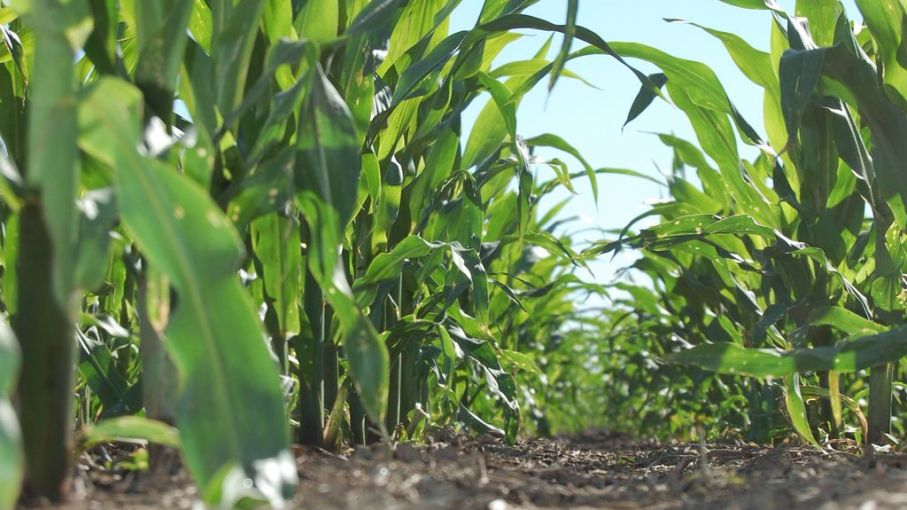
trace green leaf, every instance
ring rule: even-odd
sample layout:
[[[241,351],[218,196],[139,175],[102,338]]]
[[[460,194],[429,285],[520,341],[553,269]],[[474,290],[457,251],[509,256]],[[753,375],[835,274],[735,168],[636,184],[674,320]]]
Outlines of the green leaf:
[[[179,449],[181,444],[178,429],[161,422],[137,416],[125,416],[103,420],[83,430],[83,448],[89,448],[100,443],[141,441]]]
[[[376,252],[382,250],[386,247],[391,230],[398,218],[400,209],[403,183],[403,171],[400,164],[392,157],[387,163],[380,185],[380,194],[373,198],[374,204],[374,211],[372,235],[372,250]],[[374,162],[374,156],[370,154],[363,160],[365,165],[366,159],[370,163]]]
[[[77,330],[76,334],[80,352],[79,372],[94,393],[98,395],[105,409],[110,409],[121,401],[127,390],[127,382],[117,370],[113,355],[108,346],[97,338],[93,338]]]
[[[569,154],[578,160],[582,165],[586,175],[589,179],[594,201],[598,202],[599,194],[599,190],[597,172],[588,162],[577,149],[562,138],[554,134],[544,134],[525,140],[526,145],[530,147],[548,147],[555,148]]]
[[[835,371],[840,372],[854,372],[896,361],[907,354],[907,327],[903,326],[883,332],[864,336],[830,347],[805,348],[782,352],[775,350],[746,348],[734,343],[714,343],[701,345],[665,357],[665,361],[696,366],[721,373],[745,375],[756,377],[784,377],[795,373]]]
[[[370,31],[379,31],[393,21],[397,13],[398,7],[402,4],[401,0],[376,0],[368,3],[357,15],[346,29],[345,36],[349,37]]]
[[[871,61],[866,60],[846,26],[839,24],[838,44],[833,47],[785,52],[784,58],[789,62],[781,70],[782,84],[786,83],[789,91],[786,97],[789,104],[782,105],[788,113],[784,117],[791,123],[798,121],[806,97],[815,90],[807,86],[818,80],[817,71],[840,83],[841,99],[850,103],[855,102],[862,121],[868,125],[872,134],[872,163],[878,179],[878,190],[884,199],[898,198],[902,206],[907,200],[907,174],[899,171],[900,163],[907,155],[907,147],[898,140],[907,139],[907,114],[896,104],[890,101],[878,80],[875,67]],[[907,220],[900,219],[901,224]]]
[[[74,284],[80,288],[89,289],[94,289],[102,282],[106,272],[106,262],[110,241],[111,231],[114,227],[118,219],[118,211],[114,194],[112,189],[107,188],[89,191],[76,203],[80,213],[79,234],[80,241],[74,254]]]
[[[568,0],[567,11],[567,18],[565,26],[563,42],[560,50],[554,62],[553,68],[551,72],[548,87],[549,93],[553,90],[563,70],[570,52],[574,38],[576,34],[579,0]]]
[[[136,82],[154,112],[168,123],[171,119],[176,82],[188,39],[187,30],[193,9],[193,2],[178,0],[167,0],[152,2],[140,0],[128,0],[135,3],[136,34],[139,54],[135,77]]]
[[[890,98],[894,98],[902,108],[907,106],[907,68],[904,61],[904,21],[907,16],[904,4],[896,0],[857,0],[857,4],[867,26],[875,39],[883,66],[882,71],[886,88]]]
[[[305,3],[294,21],[294,25],[300,37],[319,42],[325,42],[336,38],[339,22],[339,3],[335,0],[312,0]]]
[[[224,115],[231,113],[242,101],[256,35],[258,31],[258,24],[248,22],[252,20],[259,20],[264,8],[265,0],[239,0],[232,8],[212,7],[212,14],[215,20],[212,53],[214,63],[217,104]],[[221,20],[220,26],[216,20]],[[221,1],[214,4],[219,5]]]
[[[91,34],[86,42],[84,50],[98,71],[105,74],[116,74],[117,48],[117,2],[113,0],[89,0],[94,26]]]
[[[644,73],[632,66],[602,38],[587,28],[582,26],[569,27],[565,25],[558,25],[532,16],[521,14],[508,14],[478,26],[483,31],[506,31],[518,29],[532,29],[566,34],[569,31],[574,31],[574,37],[589,44],[601,52],[614,58],[628,69],[644,84],[654,90],[658,90]],[[475,37],[481,37],[481,31],[473,31]]]
[[[417,85],[425,78],[435,71],[439,69],[454,56],[468,36],[470,32],[460,31],[449,36],[434,48],[430,53],[407,68],[399,78],[393,97],[392,103],[396,105],[406,100],[417,96],[419,91]]]
[[[262,16],[262,25],[263,31],[272,45],[276,43],[282,38],[289,38],[293,35],[293,13],[292,0],[266,0]],[[332,25],[329,19],[325,19],[321,20],[328,30],[332,27],[337,27],[336,19]],[[306,6],[324,4],[336,6],[336,2],[322,2],[309,2]]]
[[[630,110],[623,126],[625,127],[645,111],[651,104],[657,96],[649,87],[643,86],[640,90],[631,106]],[[667,83],[668,79],[666,75],[662,73],[657,73],[649,76],[649,78],[659,89]]]
[[[882,325],[860,316],[853,312],[841,307],[830,306],[816,309],[809,314],[808,323],[815,326],[830,326],[848,335],[854,335],[867,332],[878,333],[884,332],[886,328]]]
[[[804,441],[822,450],[812,433],[808,420],[804,401],[801,392],[798,374],[793,374],[784,378],[785,386],[785,404],[791,421],[794,428]]]
[[[812,95],[819,82],[822,72],[824,60],[823,52],[789,50],[782,55],[780,66],[780,87],[782,110],[788,132],[792,134],[798,132],[803,114],[812,99]]]
[[[275,505],[291,494],[296,482],[295,467],[288,449],[288,431],[277,369],[269,356],[255,310],[235,274],[242,251],[237,233],[201,187],[163,163],[145,158],[138,153],[141,95],[126,83],[113,79],[101,79],[82,102],[81,115],[83,150],[114,163],[117,195],[124,225],[147,258],[149,264],[168,276],[180,301],[166,329],[166,345],[181,376],[181,390],[176,412],[186,463],[205,493],[211,492],[209,485],[218,481],[218,473],[227,466],[238,464]],[[241,403],[255,401],[254,413]]]
[[[430,243],[417,236],[409,236],[397,244],[391,252],[378,254],[369,265],[364,278],[364,284],[374,284],[391,279],[401,274],[405,264],[408,260],[423,257],[431,253],[432,249],[438,245]]]
[[[844,6],[840,0],[813,0],[805,1],[801,0],[796,3],[796,15],[808,18],[810,32],[815,42],[820,46],[831,46],[834,42],[836,27],[840,17],[845,11]]]
[[[210,53],[213,36],[213,25],[212,14],[210,9],[204,0],[194,0],[194,4],[189,23],[188,29],[193,38],[205,51]]]
[[[252,243],[255,255],[261,264],[266,300],[277,316],[281,334],[285,338],[289,335],[298,333],[300,328],[299,315],[302,276],[301,272],[302,264],[300,245],[299,224],[295,221],[281,217],[276,214],[270,214],[253,222],[251,226]]]
[[[15,411],[9,399],[14,389],[18,376],[20,359],[17,342],[11,329],[5,322],[0,321],[0,510],[10,510],[15,507],[22,481],[24,466],[24,461],[21,443],[21,436]]]
[[[774,4],[775,0],[719,0],[725,3],[734,6],[746,9],[760,10],[767,9],[769,6]]]

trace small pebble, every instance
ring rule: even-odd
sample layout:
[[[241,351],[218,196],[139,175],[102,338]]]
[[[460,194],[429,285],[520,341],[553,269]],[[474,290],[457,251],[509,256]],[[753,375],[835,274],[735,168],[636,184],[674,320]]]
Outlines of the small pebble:
[[[501,499],[497,499],[490,502],[487,506],[487,510],[508,510],[509,506],[506,501]]]

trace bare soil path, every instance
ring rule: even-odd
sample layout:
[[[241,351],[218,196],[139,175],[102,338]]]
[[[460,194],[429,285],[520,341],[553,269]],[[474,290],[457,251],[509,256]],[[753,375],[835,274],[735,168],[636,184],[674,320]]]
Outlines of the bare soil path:
[[[779,509],[864,510],[907,509],[907,456],[890,455],[867,459],[852,444],[838,443],[835,453],[823,455],[814,449],[797,446],[765,447],[735,443],[700,445],[640,443],[602,434],[559,440],[537,439],[510,446],[490,436],[474,439],[442,432],[428,446],[401,445],[391,454],[381,445],[336,454],[302,447],[297,452],[302,486],[292,508],[327,510],[437,510],[574,509]],[[179,473],[164,479],[107,471],[83,456],[80,497],[64,509],[124,509],[191,508],[195,493],[185,476]]]

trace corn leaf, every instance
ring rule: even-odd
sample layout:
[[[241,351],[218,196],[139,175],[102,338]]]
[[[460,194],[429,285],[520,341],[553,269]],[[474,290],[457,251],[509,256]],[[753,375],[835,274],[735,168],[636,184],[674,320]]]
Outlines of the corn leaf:
[[[89,448],[97,444],[118,441],[141,441],[176,448],[180,448],[180,439],[178,430],[171,426],[161,422],[137,416],[124,416],[100,421],[83,431],[83,444],[85,448]]]
[[[18,346],[12,330],[4,323],[0,323],[0,510],[12,510],[16,504],[23,476],[24,462],[21,443],[21,437],[15,411],[9,399],[14,389],[18,376],[20,360]]]

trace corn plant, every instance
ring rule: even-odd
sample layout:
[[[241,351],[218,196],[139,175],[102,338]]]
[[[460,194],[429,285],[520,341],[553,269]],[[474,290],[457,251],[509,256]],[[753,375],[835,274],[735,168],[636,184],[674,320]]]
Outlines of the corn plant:
[[[700,146],[664,134],[661,139],[675,150],[675,171],[669,181],[670,199],[646,214],[661,216],[661,224],[635,234],[626,229],[618,240],[600,244],[592,253],[608,252],[630,244],[647,252],[635,266],[653,279],[659,306],[670,313],[670,346],[658,341],[660,358],[727,374],[749,402],[745,417],[761,438],[770,438],[775,396],[781,392],[790,425],[807,441],[817,445],[813,424],[830,434],[841,433],[845,407],[862,420],[861,409],[842,390],[869,397],[868,424],[857,436],[879,444],[890,430],[893,367],[902,356],[904,256],[902,246],[905,191],[897,162],[902,160],[905,115],[900,64],[894,56],[901,27],[889,13],[903,11],[897,2],[870,0],[857,2],[870,30],[859,31],[847,19],[840,1],[797,2],[796,16],[785,13],[773,0],[729,3],[773,12],[771,53],[757,50],[735,35],[699,26],[722,42],[745,76],[764,89],[765,137],[759,135],[733,105],[712,71],[701,63],[682,60],[641,44],[617,43],[611,45],[620,55],[648,60],[658,66],[669,97],[688,116]],[[818,397],[827,402],[811,425],[804,401]],[[761,153],[753,162],[740,157],[737,137]],[[645,89],[630,117],[637,115],[656,97]],[[783,379],[780,388],[764,380],[740,380],[739,375]],[[698,186],[683,176],[687,167],[696,171]],[[869,370],[869,383],[846,374]]]

